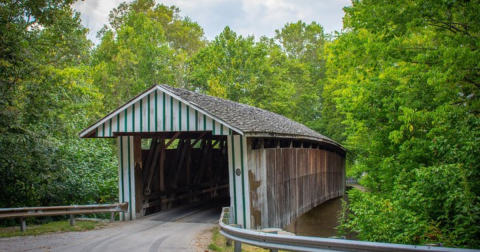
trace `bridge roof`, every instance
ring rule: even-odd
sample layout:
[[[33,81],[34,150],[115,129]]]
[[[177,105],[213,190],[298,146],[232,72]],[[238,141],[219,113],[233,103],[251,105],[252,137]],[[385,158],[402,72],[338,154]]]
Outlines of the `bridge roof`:
[[[107,124],[108,120],[125,111],[133,105],[133,106],[150,94],[157,91],[161,91],[205,115],[206,115],[214,120],[213,125],[217,124],[234,131],[242,135],[262,137],[293,138],[312,140],[331,144],[345,150],[342,146],[331,139],[301,124],[283,116],[269,111],[244,104],[179,88],[175,88],[167,85],[155,85],[95,123],[80,133],[80,137],[93,137],[92,133],[99,128],[103,124],[112,125],[116,123]],[[172,127],[171,131],[175,130]]]
[[[304,138],[333,144],[337,146],[342,147],[339,144],[327,137],[301,124],[283,116],[263,109],[232,101],[195,92],[179,88],[175,88],[167,85],[161,85],[162,88],[166,89],[187,101],[211,113],[233,127],[239,129],[243,134],[256,136],[273,137]]]

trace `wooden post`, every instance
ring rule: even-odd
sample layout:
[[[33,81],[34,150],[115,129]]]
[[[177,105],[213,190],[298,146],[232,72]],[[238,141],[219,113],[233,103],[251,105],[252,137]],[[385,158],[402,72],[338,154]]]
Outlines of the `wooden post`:
[[[212,141],[210,138],[207,143],[207,171],[208,177],[207,175],[208,182],[211,182],[213,178],[212,159],[213,146],[214,146]]]
[[[190,172],[191,164],[191,156],[192,146],[189,144],[191,144],[191,140],[189,139],[187,139],[187,145],[186,162],[185,168],[186,170],[186,185],[189,186],[191,185],[191,176]]]
[[[153,160],[153,158],[157,145],[157,140],[156,138],[152,138],[150,146],[149,151],[147,154],[147,155],[144,166],[145,167],[143,170],[144,182],[145,186],[147,183],[146,181],[149,173],[149,169]]]
[[[175,189],[178,185],[178,181],[180,177],[180,174],[182,170],[187,145],[185,140],[181,139],[179,142],[175,155],[174,162],[173,162],[171,167],[176,168],[173,179],[170,183],[170,188]]]
[[[206,164],[206,159],[207,151],[206,153],[207,147],[207,143],[206,145],[207,140],[202,140],[200,149],[202,154],[200,157],[201,161],[200,163],[200,167],[197,170],[194,180],[194,184],[197,185],[201,183],[204,171],[204,168]]]
[[[159,169],[159,188],[161,192],[164,192],[166,188],[165,187],[165,159],[166,151],[165,138],[161,138],[160,141],[159,146],[160,150]],[[160,211],[164,210],[164,203],[160,204]],[[166,197],[165,196],[161,196],[162,199]]]
[[[74,226],[75,224],[75,218],[74,214],[70,214],[70,226]]]
[[[148,169],[148,171],[146,179],[145,189],[144,193],[146,194],[150,194],[151,192],[151,186],[152,180],[157,162],[158,157],[160,152],[160,148],[159,144],[156,144],[154,148],[154,154],[152,160],[152,161],[147,169]]]
[[[165,177],[164,172],[165,154],[165,148],[166,150],[165,142],[165,138],[161,138],[160,141],[160,149],[159,168],[159,175],[160,191],[165,191]]]
[[[27,228],[26,223],[26,218],[22,217],[20,219],[21,224],[20,225],[20,231],[22,232],[26,232]]]
[[[134,161],[135,167],[134,165],[135,187],[135,201],[136,205],[135,210],[137,217],[141,217],[143,214],[142,208],[143,202],[143,171],[142,173],[143,165],[142,155],[141,140],[142,140],[140,136],[134,136]]]
[[[110,221],[110,222],[114,222],[115,220],[115,212],[111,212]]]

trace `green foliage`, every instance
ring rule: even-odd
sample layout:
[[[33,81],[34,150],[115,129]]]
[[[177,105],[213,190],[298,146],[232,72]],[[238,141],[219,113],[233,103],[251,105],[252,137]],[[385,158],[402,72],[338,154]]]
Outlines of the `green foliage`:
[[[294,24],[288,24],[281,31],[277,31],[277,44],[275,40],[264,37],[257,42],[253,36],[245,37],[239,36],[228,27],[205,48],[198,53],[191,61],[191,88],[216,96],[266,109],[307,124],[312,123],[319,118],[318,114],[321,100],[319,98],[318,83],[322,76],[324,66],[317,59],[322,57],[324,41],[323,28],[315,23],[308,25],[302,22]],[[297,33],[303,34],[300,38],[296,37]]]
[[[352,7],[345,8],[346,16],[344,20],[347,30],[328,46],[328,81],[324,90],[324,98],[333,101],[331,114],[342,119],[347,138],[345,142],[353,160],[352,171],[370,191],[364,193],[356,192],[351,195],[351,215],[345,226],[359,233],[360,238],[367,240],[406,243],[442,242],[450,246],[479,247],[478,238],[480,231],[480,204],[478,196],[480,192],[478,146],[479,138],[478,95],[480,84],[478,41],[479,32],[478,11],[478,1],[425,1],[412,2],[396,1],[354,1]]]
[[[111,111],[125,102],[132,97],[142,92],[147,88],[155,84],[168,84],[181,87],[186,86],[186,77],[188,73],[186,60],[204,46],[203,31],[196,23],[187,18],[181,18],[179,14],[180,10],[174,6],[170,7],[160,4],[155,5],[153,0],[139,0],[131,3],[122,3],[110,13],[110,25],[104,27],[99,34],[101,42],[93,53],[92,68],[92,74],[95,85],[100,89],[105,96],[105,103],[106,111]]]
[[[208,94],[241,102],[251,104],[255,103],[260,99],[256,96],[264,92],[258,92],[263,85],[264,81],[264,73],[266,70],[266,61],[267,49],[264,44],[254,42],[254,37],[246,37],[239,36],[227,26],[222,33],[207,47],[200,52],[192,61],[193,76],[192,85]]]
[[[0,79],[0,181],[1,188],[0,199],[0,207],[78,204],[111,201],[115,198],[116,180],[112,176],[117,175],[110,143],[96,143],[79,142],[77,134],[92,118],[97,117],[102,106],[102,95],[92,85],[88,74],[89,68],[84,65],[89,59],[90,42],[86,38],[86,29],[81,26],[78,13],[74,13],[70,7],[71,1],[8,1],[0,5],[0,17],[2,23],[0,61],[1,74]],[[98,186],[85,188],[91,183],[98,181]],[[87,160],[95,156],[97,160]]]

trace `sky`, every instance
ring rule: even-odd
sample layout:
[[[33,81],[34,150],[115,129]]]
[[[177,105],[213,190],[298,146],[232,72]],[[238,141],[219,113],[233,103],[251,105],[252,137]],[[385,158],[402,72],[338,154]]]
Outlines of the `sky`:
[[[342,18],[344,14],[342,8],[351,4],[351,0],[165,0],[155,2],[169,6],[174,5],[180,8],[180,16],[187,16],[193,21],[198,23],[204,30],[206,39],[212,40],[221,33],[226,26],[230,27],[233,31],[242,36],[253,35],[257,38],[262,36],[273,37],[276,30],[281,29],[286,24],[301,20],[307,24],[314,21],[323,26],[326,33],[342,30]],[[99,43],[96,34],[108,21],[108,16],[111,10],[126,0],[85,0],[76,2],[73,6],[75,10],[81,13],[82,24],[90,30],[89,37],[94,43]]]

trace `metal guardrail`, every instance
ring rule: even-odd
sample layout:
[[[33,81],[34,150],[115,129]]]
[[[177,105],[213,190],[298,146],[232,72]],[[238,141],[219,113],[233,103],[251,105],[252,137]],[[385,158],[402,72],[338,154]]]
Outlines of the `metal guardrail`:
[[[125,212],[128,208],[128,201],[123,203],[113,204],[91,205],[80,205],[62,206],[40,207],[7,208],[0,208],[0,218],[20,218],[21,222],[20,230],[23,232],[26,231],[26,217],[50,216],[65,215],[70,215],[70,224],[71,226],[75,225],[75,220],[74,216],[80,214],[105,213],[111,213],[110,221],[114,221],[114,214],[117,212]]]
[[[357,179],[352,177],[348,177],[347,179],[346,177],[346,184],[349,185],[354,184],[358,184],[358,180]]]
[[[294,251],[356,251],[371,251],[375,252],[416,251],[442,252],[449,251],[454,252],[477,251],[477,250],[464,249],[429,246],[408,245],[387,243],[367,242],[351,240],[297,236],[274,234],[261,232],[239,228],[237,225],[229,225],[229,207],[223,207],[219,222],[221,228],[220,233],[228,239],[233,240],[235,244],[234,252],[241,252],[241,244],[243,243],[259,247],[273,251],[283,250]]]

